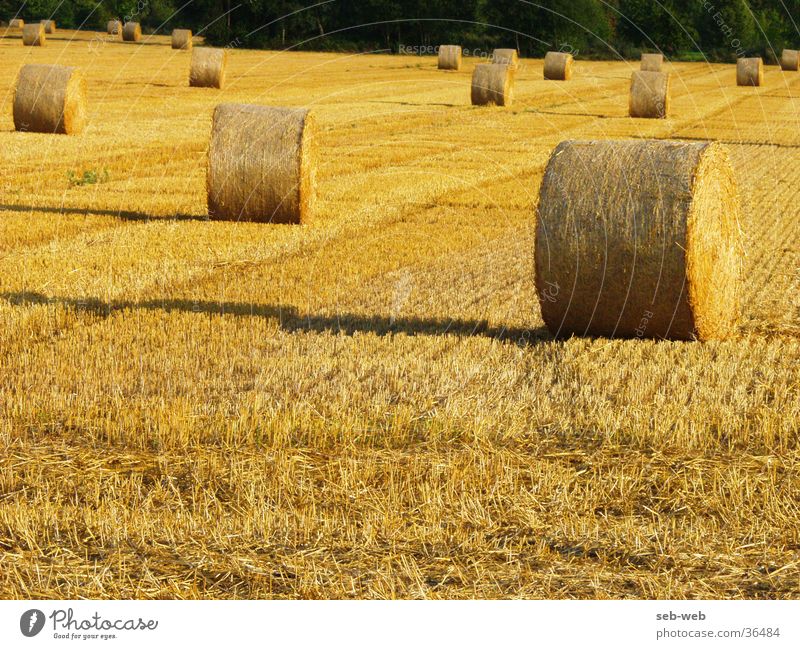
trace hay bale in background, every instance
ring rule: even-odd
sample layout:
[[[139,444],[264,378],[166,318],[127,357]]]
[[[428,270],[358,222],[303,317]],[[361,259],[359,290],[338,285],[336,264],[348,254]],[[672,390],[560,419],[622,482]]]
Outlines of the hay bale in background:
[[[12,29],[21,29],[23,28],[25,24],[24,20],[19,18],[14,18],[16,19],[11,19],[9,23],[9,28]]]
[[[518,67],[518,54],[516,49],[506,49],[501,48],[493,50],[492,60],[491,63],[496,64],[504,64],[509,66],[512,71],[516,71]]]
[[[544,321],[556,336],[582,335],[680,339],[726,338],[733,333],[737,319],[740,278],[739,206],[735,178],[725,148],[720,144],[638,140],[634,141],[569,141],[558,144],[546,167],[539,195],[535,251],[536,287]]]
[[[659,72],[636,71],[632,73],[629,100],[629,113],[630,117],[654,118],[664,118],[668,116],[670,100],[670,77],[668,73]]]
[[[741,58],[737,60],[737,86],[761,86],[763,83],[763,63],[761,57],[755,58]]]
[[[800,51],[785,49],[782,52],[780,62],[781,69],[785,71],[796,71],[800,70]]]
[[[547,52],[544,61],[544,70],[543,72],[545,80],[569,80],[572,75],[572,70],[573,58],[571,54],[560,52]]]
[[[114,35],[118,36],[122,34],[122,23],[118,20],[110,20],[107,24],[107,33],[110,35]]]
[[[141,38],[141,28],[139,22],[126,22],[123,27],[122,31],[123,41],[132,42],[138,42]]]
[[[192,31],[188,29],[173,29],[171,37],[171,45],[172,49],[187,50],[192,50]]]
[[[224,85],[227,61],[227,50],[223,49],[202,47],[193,49],[190,70],[189,85],[195,87],[212,87],[221,89]]]
[[[46,40],[44,28],[41,23],[34,23],[32,24],[24,25],[22,29],[22,35],[23,45],[28,46],[43,46],[46,44]]]
[[[659,53],[641,53],[640,71],[660,72],[663,64],[663,54]]]
[[[56,31],[56,25],[54,20],[42,20],[40,21],[44,28],[46,34],[54,34]]]
[[[16,130],[49,133],[77,134],[83,130],[86,120],[86,83],[78,68],[54,65],[27,64],[21,69],[17,81],[13,104],[13,117]]]
[[[509,106],[513,103],[514,72],[509,64],[480,64],[475,67],[472,78],[471,93],[471,104],[476,105],[486,105]]]
[[[208,155],[207,190],[209,215],[213,218],[281,223],[305,223],[310,215],[314,196],[314,165],[313,152],[314,122],[309,110],[236,104],[220,104],[215,109]]]
[[[462,48],[458,45],[440,45],[438,53],[438,69],[449,70],[460,70],[462,61]]]

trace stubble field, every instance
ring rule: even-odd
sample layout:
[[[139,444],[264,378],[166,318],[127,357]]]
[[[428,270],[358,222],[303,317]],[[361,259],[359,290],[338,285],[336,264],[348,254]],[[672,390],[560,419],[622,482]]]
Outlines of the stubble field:
[[[12,33],[0,41],[0,593],[15,598],[379,598],[694,598],[784,598],[800,596],[800,183],[800,74],[767,67],[765,87],[737,88],[733,65],[674,64],[672,115],[665,121],[627,118],[628,79],[638,62],[577,62],[571,83],[542,81],[542,61],[523,61],[512,109],[470,107],[471,58],[459,73],[439,72],[432,57],[231,51],[225,90],[188,88],[188,54],[171,50],[162,36],[136,44],[92,41],[93,33],[60,32],[43,48],[25,48]],[[729,144],[743,200],[744,272],[743,318],[735,339],[716,343],[552,339],[543,326],[533,287],[534,207],[545,162],[554,146],[566,138],[719,139]],[[206,220],[205,169],[212,110],[221,101],[311,107],[318,118],[317,213],[304,227]],[[89,80],[89,126],[80,137],[16,133],[10,113],[18,68],[29,61],[78,65]],[[74,184],[88,170],[99,182]]]

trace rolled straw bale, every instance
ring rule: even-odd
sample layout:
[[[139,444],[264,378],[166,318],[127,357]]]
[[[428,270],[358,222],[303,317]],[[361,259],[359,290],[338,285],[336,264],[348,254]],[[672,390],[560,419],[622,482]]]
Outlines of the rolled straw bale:
[[[565,141],[557,146],[550,158],[543,177],[538,204],[535,252],[536,286],[544,322],[555,336],[583,335],[675,339],[679,340],[725,338],[733,333],[737,319],[740,282],[739,205],[735,179],[726,149],[717,143],[637,140],[633,141]]]
[[[207,189],[209,215],[213,218],[281,223],[305,223],[309,217],[314,199],[314,120],[309,110],[237,104],[221,104],[215,108],[208,156]]]
[[[761,86],[763,83],[763,63],[760,57],[754,58],[741,58],[737,60],[737,86]]]
[[[107,33],[110,35],[121,35],[122,31],[122,23],[118,20],[111,20],[107,22]]]
[[[54,34],[56,31],[56,25],[55,21],[51,20],[42,20],[40,21],[44,28],[46,34]]]
[[[663,54],[659,53],[641,53],[640,71],[660,72],[663,64]]]
[[[23,19],[15,18],[16,19],[11,19],[9,22],[9,28],[12,29],[21,29],[24,27],[25,23]]]
[[[632,73],[629,100],[629,113],[630,117],[654,118],[664,118],[668,116],[670,101],[670,73],[658,72],[636,71]]]
[[[785,71],[796,71],[800,70],[800,51],[785,49],[782,52],[780,62],[781,69]]]
[[[544,61],[544,80],[569,80],[572,75],[572,70],[573,58],[571,54],[560,52],[547,52]]]
[[[123,41],[134,42],[140,41],[141,37],[141,30],[140,23],[136,22],[126,22],[123,27],[122,31]]]
[[[462,61],[462,48],[458,45],[440,45],[438,53],[438,69],[449,70],[460,70]]]
[[[172,31],[171,44],[172,49],[187,50],[192,50],[192,31],[188,29],[175,29]]]
[[[220,88],[224,86],[227,61],[227,49],[201,47],[193,50],[190,68],[189,86],[198,87],[209,87]]]
[[[44,28],[41,23],[25,24],[22,29],[22,34],[23,44],[26,46],[44,46],[46,42],[46,38]]]
[[[509,65],[512,71],[516,70],[518,66],[518,54],[516,49],[508,49],[500,48],[493,50],[492,61],[493,64],[504,64]]]
[[[513,92],[515,77],[514,72],[508,64],[480,64],[475,67],[472,78],[471,93],[471,101],[473,105],[485,105],[510,106],[513,101]]]
[[[84,129],[86,118],[86,83],[78,68],[55,65],[28,64],[22,67],[17,80],[13,105],[13,117],[16,130],[49,133],[78,134]]]

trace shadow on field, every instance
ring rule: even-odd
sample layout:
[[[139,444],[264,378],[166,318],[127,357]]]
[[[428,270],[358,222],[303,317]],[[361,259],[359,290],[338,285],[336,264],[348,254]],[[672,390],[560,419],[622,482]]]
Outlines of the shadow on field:
[[[50,297],[34,292],[0,293],[1,298],[16,306],[39,305],[60,305],[76,311],[91,313],[100,317],[108,317],[114,312],[128,310],[179,312],[214,315],[229,315],[239,317],[257,317],[277,320],[281,329],[288,332],[334,333],[348,335],[359,333],[372,333],[380,336],[401,333],[409,335],[448,335],[462,337],[484,337],[525,346],[553,340],[546,328],[527,329],[490,326],[486,320],[473,320],[440,318],[394,317],[383,315],[343,313],[334,315],[301,314],[295,306],[276,304],[250,304],[231,302],[215,302],[184,300],[116,301],[107,302],[94,298],[83,299]]]
[[[0,204],[0,211],[39,212],[59,214],[86,215],[90,214],[116,217],[127,221],[167,221],[171,220],[190,221],[209,221],[208,216],[184,214],[175,214],[167,216],[155,216],[140,212],[123,210],[93,209],[62,207],[21,205],[13,204]]]

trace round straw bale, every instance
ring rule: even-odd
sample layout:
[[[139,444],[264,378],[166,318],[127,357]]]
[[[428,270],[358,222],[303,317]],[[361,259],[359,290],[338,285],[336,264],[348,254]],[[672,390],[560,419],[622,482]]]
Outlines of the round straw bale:
[[[518,68],[518,54],[516,49],[500,48],[493,50],[492,60],[491,62],[495,64],[504,64],[509,65],[513,72]]]
[[[654,118],[664,118],[668,116],[670,101],[670,73],[658,72],[636,71],[632,73],[629,100],[629,113],[630,117]]]
[[[781,69],[785,71],[796,71],[800,70],[800,51],[785,49],[782,52],[780,62]]]
[[[449,70],[460,70],[462,61],[462,48],[458,45],[440,45],[438,53],[438,69]]]
[[[25,24],[24,20],[19,18],[14,18],[16,19],[11,19],[9,23],[9,28],[12,29],[21,29],[23,28]]]
[[[741,58],[737,60],[737,86],[761,86],[763,83],[763,63],[761,57],[755,58]]]
[[[572,70],[573,58],[571,54],[560,52],[547,52],[544,61],[544,79],[549,80],[569,80],[572,75]]]
[[[107,22],[107,33],[110,35],[121,35],[122,31],[122,23],[118,20],[111,20]]]
[[[305,223],[311,213],[314,197],[314,120],[309,110],[237,104],[220,104],[215,109],[208,155],[207,190],[209,215],[216,219],[258,221],[276,223]]]
[[[26,46],[44,46],[46,43],[46,38],[44,28],[41,23],[33,23],[22,26],[22,34],[23,44]]]
[[[22,67],[17,80],[13,105],[13,117],[16,130],[49,133],[77,134],[83,130],[86,120],[86,83],[78,68],[55,65],[28,64]]]
[[[663,54],[659,53],[641,53],[640,71],[660,72],[663,64]]]
[[[513,103],[514,73],[510,66],[506,64],[480,64],[475,67],[472,78],[471,93],[471,101],[473,105],[486,105],[509,106]]]
[[[192,50],[192,31],[188,29],[175,29],[172,31],[171,44],[172,49],[187,50]]]
[[[122,33],[123,41],[136,42],[140,41],[141,37],[141,30],[140,23],[136,22],[126,22],[123,27]]]
[[[227,49],[201,47],[193,50],[190,68],[189,85],[196,87],[207,87],[222,88],[225,82],[227,59]]]
[[[56,24],[54,20],[42,20],[40,21],[44,28],[46,34],[54,34],[56,31]]]
[[[675,339],[679,340],[725,338],[733,333],[738,316],[740,281],[739,205],[735,179],[725,147],[717,143],[640,140],[632,141],[564,141],[556,147],[545,170],[539,195],[535,250],[536,288],[544,321],[554,336],[584,335]]]

